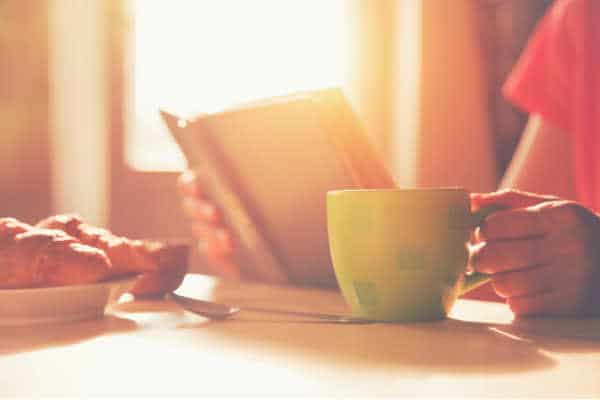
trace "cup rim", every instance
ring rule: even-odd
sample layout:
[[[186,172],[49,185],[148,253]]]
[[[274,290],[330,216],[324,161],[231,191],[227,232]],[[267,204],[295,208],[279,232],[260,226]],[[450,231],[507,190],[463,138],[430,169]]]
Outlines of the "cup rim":
[[[383,192],[388,193],[392,192],[405,193],[421,193],[444,192],[462,192],[467,193],[468,191],[463,187],[457,186],[455,187],[450,186],[446,187],[426,187],[404,188],[386,188],[378,189],[374,188],[362,189],[358,188],[348,189],[339,189],[331,190],[327,191],[327,195],[332,195],[346,193],[375,193],[373,192],[381,193]]]

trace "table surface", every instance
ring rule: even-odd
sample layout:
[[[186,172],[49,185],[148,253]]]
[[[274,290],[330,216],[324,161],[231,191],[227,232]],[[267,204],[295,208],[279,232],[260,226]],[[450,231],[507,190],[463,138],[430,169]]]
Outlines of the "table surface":
[[[506,396],[513,397],[553,396],[565,397],[600,396],[600,320],[565,320],[535,319],[514,321],[508,308],[501,304],[464,300],[457,302],[450,319],[435,322],[402,324],[342,325],[245,312],[228,321],[210,321],[181,310],[176,304],[165,300],[129,301],[123,298],[104,319],[33,328],[5,328],[0,331],[0,396],[176,396],[180,395],[289,396],[364,396],[391,395],[395,396],[476,397]],[[338,292],[222,281],[199,275],[189,275],[179,290],[180,294],[238,305],[251,305],[337,313],[347,310]]]

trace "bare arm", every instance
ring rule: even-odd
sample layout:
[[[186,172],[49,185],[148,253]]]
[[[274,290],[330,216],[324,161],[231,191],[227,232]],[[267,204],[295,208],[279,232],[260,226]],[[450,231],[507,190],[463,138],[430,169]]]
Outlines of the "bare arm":
[[[572,146],[571,137],[567,132],[553,125],[538,115],[532,115],[529,119],[521,140],[510,164],[500,184],[500,188],[513,188],[536,193],[551,194],[565,199],[576,200],[576,193],[574,183]]]

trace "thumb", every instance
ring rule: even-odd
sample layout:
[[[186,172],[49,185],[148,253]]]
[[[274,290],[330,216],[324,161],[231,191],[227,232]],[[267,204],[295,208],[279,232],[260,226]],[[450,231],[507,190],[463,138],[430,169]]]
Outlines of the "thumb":
[[[472,209],[475,210],[490,206],[496,206],[508,209],[529,207],[544,202],[556,200],[559,199],[555,196],[543,195],[511,189],[504,189],[499,191],[488,193],[472,193],[470,196]]]

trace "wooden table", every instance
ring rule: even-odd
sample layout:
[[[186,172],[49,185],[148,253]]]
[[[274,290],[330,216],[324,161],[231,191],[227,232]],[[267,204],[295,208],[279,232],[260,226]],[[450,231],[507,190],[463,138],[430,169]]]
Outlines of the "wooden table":
[[[270,315],[246,313],[227,321],[210,321],[183,311],[170,301],[122,301],[102,320],[33,328],[5,328],[0,331],[0,396],[149,396],[208,395],[263,396],[268,395],[369,396],[507,396],[512,397],[553,396],[567,397],[600,396],[600,320],[526,320],[511,322],[513,316],[504,305],[464,300],[457,303],[450,319],[431,323],[352,325],[320,323]],[[204,276],[192,275],[187,277],[178,293],[240,305],[253,305],[328,312],[345,312],[345,306],[337,292],[222,282]]]

